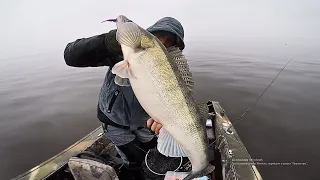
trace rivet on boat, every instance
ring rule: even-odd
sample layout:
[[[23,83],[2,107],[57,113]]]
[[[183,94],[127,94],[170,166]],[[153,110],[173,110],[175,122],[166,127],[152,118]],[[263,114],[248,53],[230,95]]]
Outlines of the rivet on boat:
[[[233,134],[233,132],[229,127],[226,131],[227,134]]]
[[[225,112],[223,108],[220,112],[221,116],[225,116]]]
[[[235,155],[234,154],[232,150],[228,150],[229,155],[231,156]]]
[[[228,123],[223,123],[221,124],[225,127],[229,127],[231,125]]]

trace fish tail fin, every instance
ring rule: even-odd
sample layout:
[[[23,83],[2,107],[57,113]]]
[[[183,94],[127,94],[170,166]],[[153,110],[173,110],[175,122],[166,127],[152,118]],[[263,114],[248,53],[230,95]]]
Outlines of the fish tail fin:
[[[215,169],[215,166],[214,166],[210,164],[206,167],[206,168],[200,171],[196,172],[192,172],[182,180],[190,180],[200,177],[205,176],[210,173]]]

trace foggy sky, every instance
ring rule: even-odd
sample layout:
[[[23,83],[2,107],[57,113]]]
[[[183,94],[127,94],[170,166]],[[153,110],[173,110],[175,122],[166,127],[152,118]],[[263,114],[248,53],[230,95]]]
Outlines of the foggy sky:
[[[0,34],[0,59],[49,52],[63,49],[68,42],[76,40],[77,38],[88,37],[103,33],[115,28],[115,24],[111,23],[99,23],[105,19],[114,18],[120,14],[125,15],[141,26],[145,28],[151,25],[157,20],[165,16],[171,16],[177,19],[183,24],[185,31],[185,42],[205,41],[222,42],[226,41],[233,42],[268,42],[279,41],[294,44],[310,44],[319,45],[320,37],[320,1],[316,0],[272,0],[256,1],[252,0],[232,1],[175,0],[148,1],[144,0],[124,1],[97,0],[93,1],[85,0],[58,0],[54,1],[34,0],[25,1],[21,0],[0,1],[0,19],[1,23]]]

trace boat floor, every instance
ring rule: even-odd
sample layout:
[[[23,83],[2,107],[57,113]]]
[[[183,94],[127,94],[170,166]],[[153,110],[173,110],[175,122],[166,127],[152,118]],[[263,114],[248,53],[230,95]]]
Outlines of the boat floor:
[[[99,156],[103,158],[107,158],[110,156],[116,157],[120,157],[117,153],[117,152],[114,146],[109,139],[108,140],[105,136],[101,136],[91,145],[87,148],[86,149],[85,151],[94,153],[94,154]],[[146,180],[146,179],[141,173],[141,168],[128,168],[122,165],[120,169],[115,169],[117,172],[120,180]],[[65,164],[58,170],[51,174],[44,179],[48,180],[74,180],[74,179],[67,165],[68,164]],[[211,164],[214,164],[216,168],[215,173],[216,180],[222,179],[221,168],[220,159],[219,161],[220,154],[217,150],[215,153],[216,158],[215,161],[211,162]]]

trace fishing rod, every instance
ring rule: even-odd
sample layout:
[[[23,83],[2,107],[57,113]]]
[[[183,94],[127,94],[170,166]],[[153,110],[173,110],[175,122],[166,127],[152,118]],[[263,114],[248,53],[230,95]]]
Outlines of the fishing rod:
[[[225,135],[226,133],[230,132],[230,128],[234,127],[234,125],[238,123],[250,110],[254,107],[264,94],[269,88],[282,72],[290,62],[292,59],[291,57],[288,62],[285,65],[273,79],[269,85],[268,85],[260,95],[246,110],[235,122],[230,125],[228,129],[226,129],[226,131],[222,134],[219,135],[213,142],[208,145],[208,147],[209,147],[215,143],[220,137]]]

